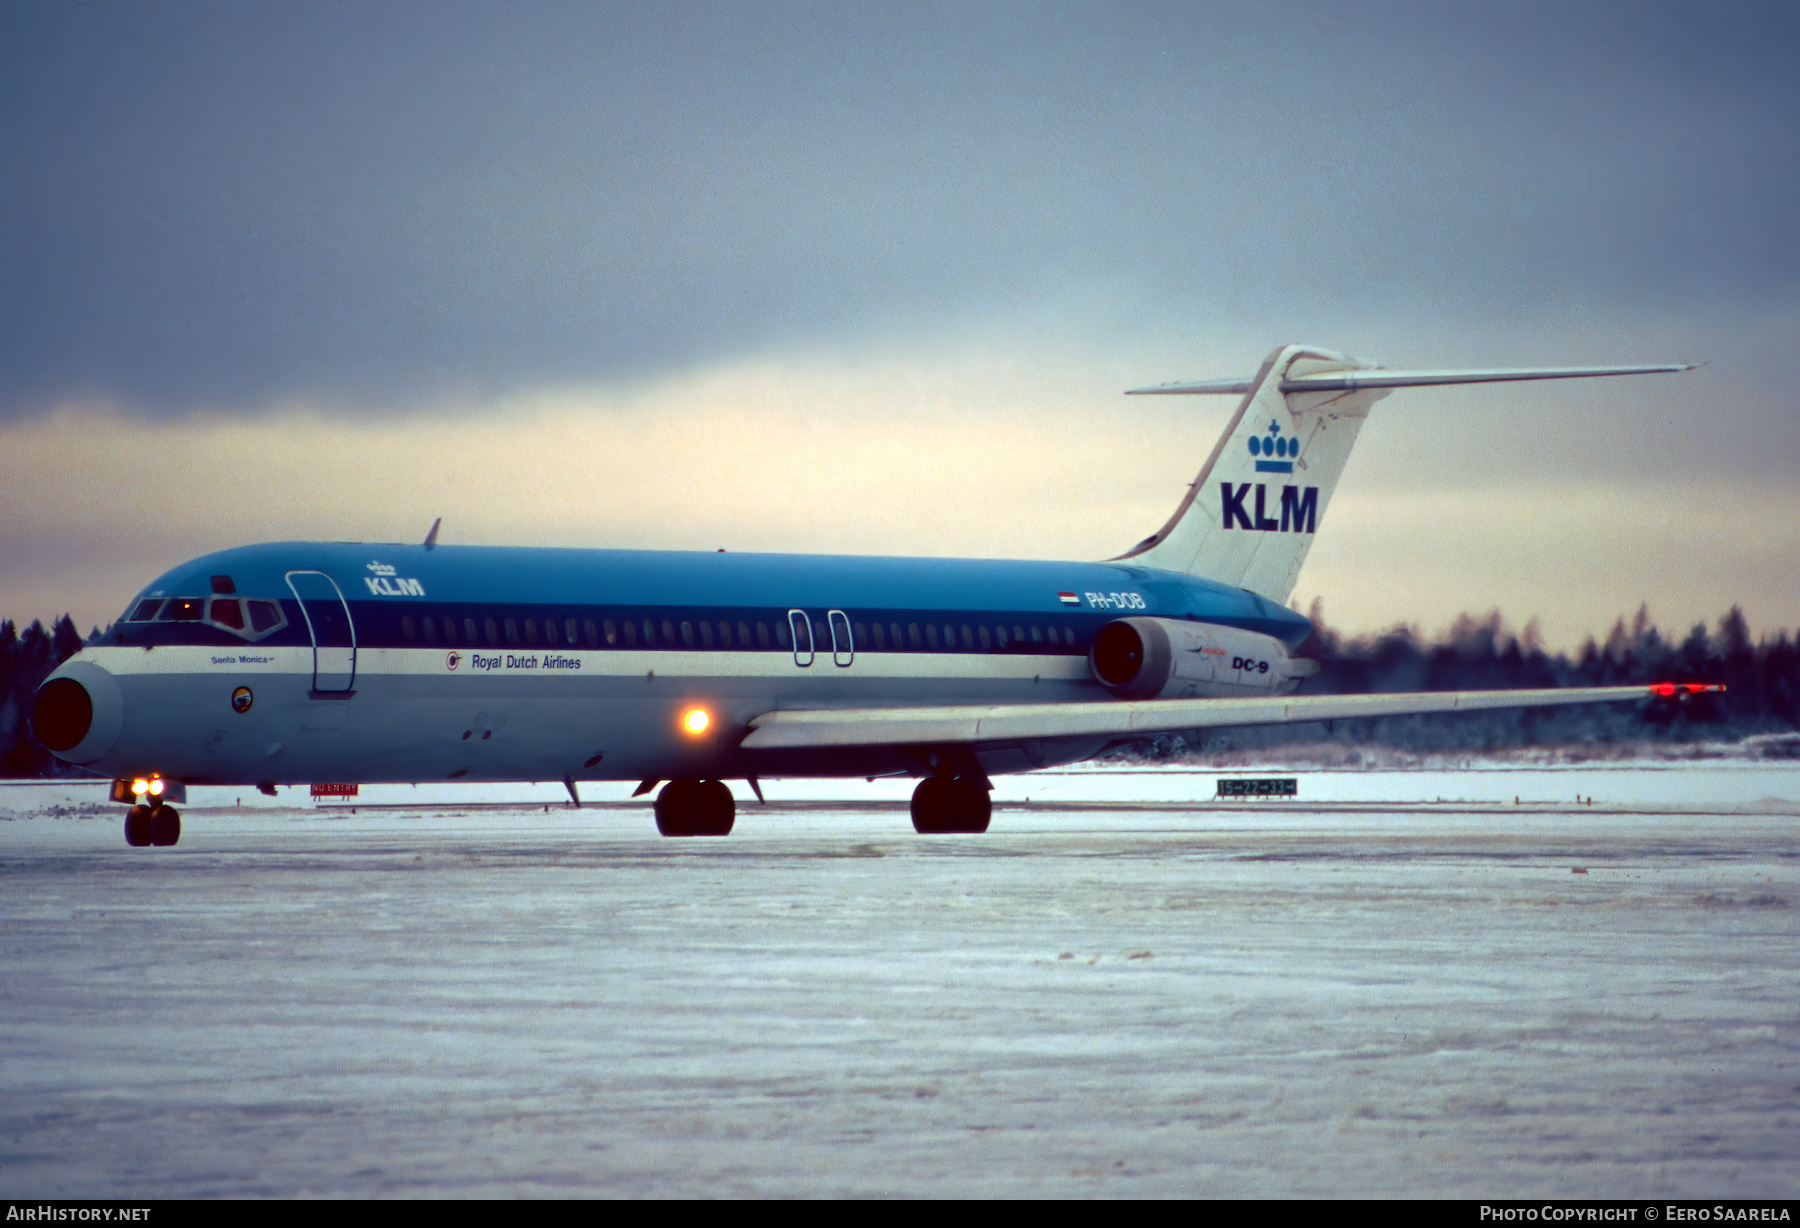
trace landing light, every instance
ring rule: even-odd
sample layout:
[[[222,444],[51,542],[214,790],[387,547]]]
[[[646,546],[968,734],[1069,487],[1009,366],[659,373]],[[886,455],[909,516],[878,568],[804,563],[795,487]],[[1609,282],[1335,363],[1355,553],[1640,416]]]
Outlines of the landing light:
[[[142,778],[133,780],[131,790],[135,795],[143,795],[148,793],[150,789],[150,782]]]
[[[687,712],[682,720],[682,726],[687,733],[697,736],[704,733],[710,725],[710,716],[704,709],[696,708]]]
[[[151,779],[148,784],[148,792],[153,796],[161,796],[164,791],[165,783],[162,779]]]

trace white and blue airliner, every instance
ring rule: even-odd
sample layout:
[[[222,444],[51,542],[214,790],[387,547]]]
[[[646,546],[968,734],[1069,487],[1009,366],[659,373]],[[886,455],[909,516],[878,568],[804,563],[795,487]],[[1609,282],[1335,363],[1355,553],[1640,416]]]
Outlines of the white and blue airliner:
[[[992,775],[1085,760],[1122,741],[1158,731],[1642,698],[1645,687],[1341,696],[1292,694],[1317,665],[1293,654],[1312,628],[1285,606],[1366,413],[1396,387],[1682,371],[1686,365],[1489,371],[1392,371],[1310,346],[1277,349],[1253,378],[1165,385],[1139,393],[1240,395],[1237,411],[1168,524],[1125,554],[1103,563],[438,546],[436,525],[423,544],[284,542],[229,549],[174,567],[136,595],[115,624],[52,674],[33,701],[34,733],[60,759],[112,780],[131,844],[174,844],[186,785],[467,781],[560,780],[577,799],[580,782],[632,780],[658,793],[655,822],[664,835],[727,835],[735,800],[725,781],[783,777],[917,777],[911,816],[919,832],[985,832]]]

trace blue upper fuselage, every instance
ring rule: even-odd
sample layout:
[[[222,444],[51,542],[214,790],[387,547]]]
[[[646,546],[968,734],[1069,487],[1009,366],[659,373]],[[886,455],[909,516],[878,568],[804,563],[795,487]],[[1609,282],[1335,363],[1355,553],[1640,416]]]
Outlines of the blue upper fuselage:
[[[279,603],[287,617],[264,641],[307,643],[307,632],[288,574],[303,571],[328,574],[349,603],[358,646],[377,647],[419,644],[423,621],[504,618],[573,621],[696,619],[784,620],[789,610],[844,610],[853,621],[1045,627],[1066,650],[1085,653],[1097,628],[1116,618],[1135,615],[1199,621],[1258,632],[1297,647],[1312,630],[1306,619],[1256,594],[1177,573],[1111,563],[536,548],[287,542],[242,547],[197,558],[160,576],[140,593],[105,640],[135,645],[241,643],[242,639],[200,616],[181,622],[169,607],[145,609],[150,598],[207,600],[217,594]]]

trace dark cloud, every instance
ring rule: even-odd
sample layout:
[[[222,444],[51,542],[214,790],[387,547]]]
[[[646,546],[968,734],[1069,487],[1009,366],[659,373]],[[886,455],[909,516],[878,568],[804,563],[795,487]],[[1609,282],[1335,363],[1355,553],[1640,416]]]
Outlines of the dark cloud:
[[[1793,304],[1799,282],[1796,49],[1800,12],[1784,5],[1311,6],[159,5],[90,4],[0,11],[0,286],[0,413],[16,415],[66,393],[99,392],[153,412],[299,396],[405,406],[449,388],[626,376],[768,347],[940,328],[1044,300],[1126,302],[1147,327],[1222,319],[1329,341],[1346,320],[1461,321],[1489,328],[1596,313],[1690,317],[1710,328]]]

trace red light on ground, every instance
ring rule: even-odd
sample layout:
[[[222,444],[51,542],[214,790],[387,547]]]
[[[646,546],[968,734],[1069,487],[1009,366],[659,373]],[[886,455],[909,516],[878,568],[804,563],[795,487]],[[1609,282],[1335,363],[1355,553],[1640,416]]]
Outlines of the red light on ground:
[[[1652,693],[1664,697],[1670,697],[1708,692],[1723,692],[1727,689],[1724,684],[1676,684],[1671,681],[1652,685],[1650,689]]]

